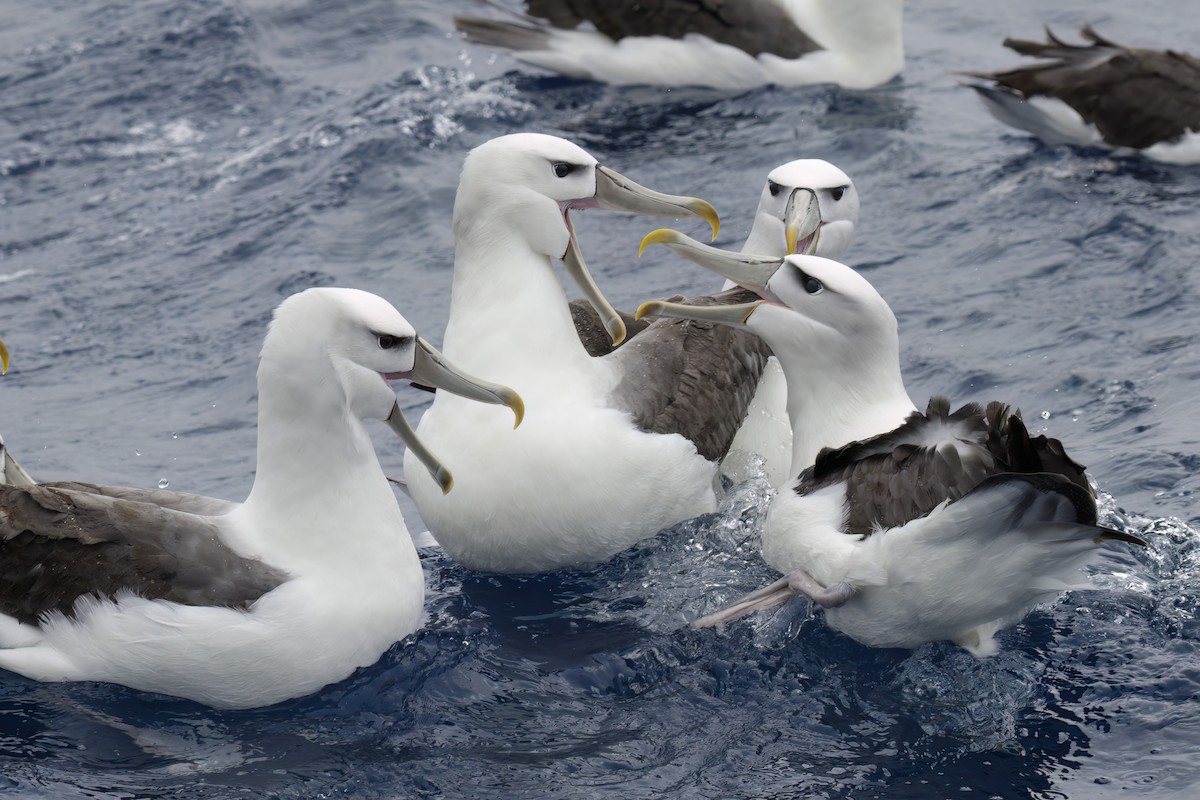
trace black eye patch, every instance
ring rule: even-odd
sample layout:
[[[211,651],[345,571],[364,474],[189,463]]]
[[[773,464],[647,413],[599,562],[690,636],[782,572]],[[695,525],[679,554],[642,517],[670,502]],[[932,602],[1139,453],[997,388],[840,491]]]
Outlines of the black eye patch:
[[[847,190],[849,186],[839,186],[831,189],[831,196],[835,201],[839,201]]]
[[[553,164],[553,170],[555,175],[560,178],[563,178],[567,176],[577,169],[579,165],[572,164],[565,162],[557,162]]]
[[[777,196],[779,192],[782,188],[782,186],[772,181],[768,181],[767,185],[769,193],[773,197]]]

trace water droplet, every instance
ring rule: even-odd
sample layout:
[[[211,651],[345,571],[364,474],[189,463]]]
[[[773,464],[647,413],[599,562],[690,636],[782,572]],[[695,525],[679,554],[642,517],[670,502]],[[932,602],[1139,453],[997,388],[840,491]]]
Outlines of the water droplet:
[[[158,488],[165,489],[169,487],[169,481],[165,478],[163,478],[158,481]]]
[[[1051,415],[1049,411],[1043,411],[1040,416],[1043,420],[1048,419],[1052,416]]]

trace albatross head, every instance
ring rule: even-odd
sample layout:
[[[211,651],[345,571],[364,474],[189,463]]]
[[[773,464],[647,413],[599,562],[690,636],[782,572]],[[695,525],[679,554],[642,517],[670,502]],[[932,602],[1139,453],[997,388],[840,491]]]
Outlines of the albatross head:
[[[813,254],[838,259],[846,252],[852,240],[859,213],[859,197],[852,181],[843,171],[826,161],[818,159],[800,159],[781,165],[769,174],[743,251],[781,257],[793,253]]]
[[[615,344],[621,341],[625,334],[623,322],[594,283],[579,248],[570,212],[594,207],[668,217],[699,216],[710,223],[715,238],[720,221],[711,204],[696,198],[668,195],[643,187],[606,167],[581,148],[563,139],[543,134],[523,133],[498,137],[475,148],[466,158],[455,203],[454,230],[459,247],[486,247],[493,232],[479,222],[484,219],[493,220],[518,233],[535,253],[551,258],[562,258],[567,270],[599,314]]]
[[[449,391],[481,402],[506,405],[512,409],[519,426],[524,410],[522,398],[509,388],[474,378],[451,365],[439,352],[421,338],[403,316],[386,300],[362,290],[339,288],[312,288],[289,297],[277,308],[263,347],[259,378],[277,371],[303,371],[304,363],[314,359],[329,361],[341,392],[335,392],[359,419],[383,419],[430,471],[446,493],[454,482],[448,470],[424,447],[401,414],[395,395],[386,380],[405,380]],[[315,374],[312,383],[300,390],[318,391],[322,380]]]
[[[914,410],[901,377],[897,319],[886,302],[866,279],[842,263],[818,256],[798,254],[779,259],[721,251],[693,241],[673,231],[655,231],[643,241],[663,243],[691,259],[757,293],[762,299],[751,303],[697,307],[659,301],[646,302],[638,309],[637,317],[655,316],[702,320],[745,328],[764,338],[778,359],[787,379],[789,415],[793,426],[793,470],[809,465],[821,446],[836,446],[892,429]]]

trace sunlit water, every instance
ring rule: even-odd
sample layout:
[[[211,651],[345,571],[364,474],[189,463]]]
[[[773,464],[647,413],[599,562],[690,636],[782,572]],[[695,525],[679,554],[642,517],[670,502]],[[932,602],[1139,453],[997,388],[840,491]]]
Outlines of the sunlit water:
[[[905,375],[914,398],[1003,399],[1021,407],[1033,427],[1064,439],[1104,492],[1103,523],[1147,534],[1147,552],[1115,548],[1093,575],[1098,591],[1069,593],[1000,636],[1001,654],[982,662],[945,643],[910,651],[868,650],[831,631],[803,605],[715,631],[689,632],[685,621],[773,578],[755,547],[768,492],[760,479],[733,489],[717,514],[683,524],[595,569],[523,579],[473,575],[427,549],[428,624],[370,668],[313,696],[255,712],[229,713],[103,684],[41,685],[0,673],[0,793],[17,797],[888,797],[1193,797],[1200,774],[1198,567],[1200,416],[1194,393],[1200,373],[1200,171],[1039,145],[994,123],[953,72],[1014,63],[998,44],[1005,35],[1037,37],[1044,22],[1069,33],[1087,20],[1118,40],[1197,50],[1200,19],[1167,0],[1055,4],[909,3],[905,77],[873,92],[766,89],[736,96],[697,90],[615,89],[538,74],[456,39],[449,15],[479,9],[471,0],[18,3],[0,2],[0,328],[14,359],[0,386],[0,432],[34,475],[172,488],[241,499],[253,476],[256,354],[272,308],[286,295],[312,285],[351,285],[389,296],[428,339],[441,341],[451,268],[450,212],[460,164],[468,148],[495,135],[529,129],[566,135],[640,183],[711,199],[725,217],[720,246],[739,245],[767,170],[794,157],[826,157],[853,175],[864,201],[860,235],[848,258],[878,286],[900,318]],[[598,281],[617,306],[714,287],[711,276],[665,253],[633,257],[648,220],[591,211],[577,222]],[[401,451],[381,427],[377,441],[386,469],[399,475]],[[405,390],[401,400],[415,417],[429,396]],[[400,498],[414,533],[424,529],[409,502]]]

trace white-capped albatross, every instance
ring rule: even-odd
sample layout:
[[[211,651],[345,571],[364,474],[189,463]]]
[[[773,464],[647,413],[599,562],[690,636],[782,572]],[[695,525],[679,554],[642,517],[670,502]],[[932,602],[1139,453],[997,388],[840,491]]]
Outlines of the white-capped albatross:
[[[786,575],[782,580],[692,624],[697,627],[720,624],[803,594],[825,607],[828,625],[871,647],[911,647],[947,639],[982,657],[996,651],[993,634],[1064,589],[1087,587],[1077,570],[1099,553],[1098,543],[1109,539],[1144,545],[1139,538],[1097,526],[1097,507],[1083,468],[1068,457],[1056,439],[1029,436],[1019,414],[1003,403],[967,404],[952,413],[947,399],[934,397],[923,414],[912,404],[901,379],[897,322],[886,302],[865,279],[838,261],[797,254],[781,260],[722,253],[671,231],[658,231],[649,237],[760,293],[764,299],[738,307],[696,308],[661,302],[643,304],[638,315],[680,316],[745,327],[767,339],[787,375],[794,440],[793,468],[799,475],[773,498],[762,533],[763,559]]]
[[[858,219],[860,200],[852,180],[842,170],[822,159],[797,159],[774,168],[767,176],[747,239],[741,251],[779,257],[799,252],[839,259],[849,248]],[[786,405],[787,395],[786,382],[776,359],[771,356],[764,367],[751,402],[732,441],[721,438],[716,450],[706,452],[727,457],[722,466],[723,473],[737,481],[744,478],[745,455],[753,454],[763,456],[762,468],[772,485],[778,486],[790,479],[791,431]],[[574,324],[587,351],[593,355],[605,355],[621,345],[613,345],[596,311],[587,302],[575,300],[570,305]],[[706,326],[704,347],[730,350],[729,359],[743,358],[747,345],[735,329],[713,330],[708,324],[689,320],[686,325],[673,327],[675,336],[684,336],[691,326]],[[694,297],[684,302],[742,302],[752,298],[743,292],[729,293],[737,284],[727,281],[724,294],[708,299]],[[663,323],[621,314],[630,333]]]
[[[698,86],[729,90],[743,90],[773,84],[785,87],[830,82],[852,89],[867,89],[887,82],[902,71],[904,63],[902,31],[903,0],[738,0],[734,2],[703,0],[526,0],[527,14],[517,14],[496,3],[489,3],[507,13],[508,19],[455,16],[455,25],[473,42],[509,50],[521,61],[569,76],[621,85]]]
[[[455,493],[445,496],[406,460],[409,490],[425,523],[449,556],[475,570],[526,574],[601,561],[666,527],[715,508],[714,479],[721,452],[706,452],[714,440],[732,440],[766,359],[765,347],[748,336],[745,358],[734,358],[655,325],[605,357],[590,357],[578,335],[553,263],[561,257],[606,323],[614,341],[624,338],[623,324],[586,272],[573,232],[570,210],[598,206],[667,216],[702,215],[716,228],[715,211],[701,200],[657,194],[621,177],[571,142],[540,134],[514,134],[483,143],[466,156],[454,209],[455,259],[449,319],[443,341],[445,353],[465,368],[500,373],[526,400],[528,412],[520,431],[496,431],[496,416],[439,393],[417,428],[432,449],[453,462],[461,477]]]
[[[1005,71],[966,73],[984,82],[968,84],[979,93],[988,111],[1003,123],[1030,132],[1049,145],[1064,144],[1138,153],[1163,163],[1200,164],[1200,59],[1177,51],[1125,47],[1100,36],[1088,25],[1080,33],[1089,44],[1073,45],[1060,40],[1047,29],[1046,43],[1008,39],[1003,44],[1019,54],[1047,60]]]
[[[387,648],[419,627],[424,591],[422,569],[394,496],[376,458],[364,419],[382,419],[420,455],[442,491],[451,487],[450,475],[422,445],[404,420],[387,380],[413,380],[489,403],[504,403],[520,417],[521,399],[507,388],[478,381],[454,369],[383,299],[359,290],[316,288],[292,296],[279,305],[264,341],[258,372],[258,440],[255,479],[247,500],[240,504],[172,491],[66,483],[0,486],[0,667],[42,681],[96,680],[182,697],[225,709],[264,706],[310,693],[376,661]]]

